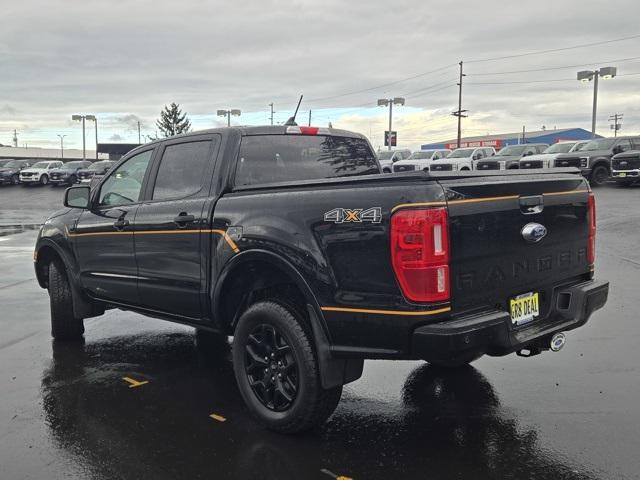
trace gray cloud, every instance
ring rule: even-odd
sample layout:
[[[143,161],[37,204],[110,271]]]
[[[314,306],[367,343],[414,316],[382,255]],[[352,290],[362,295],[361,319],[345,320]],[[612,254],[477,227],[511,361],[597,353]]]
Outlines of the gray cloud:
[[[137,120],[151,132],[162,105],[175,101],[192,116],[210,116],[212,126],[216,108],[241,108],[244,112],[265,110],[272,100],[280,112],[294,108],[299,93],[305,93],[305,108],[374,106],[377,96],[406,94],[408,105],[440,113],[442,122],[456,105],[457,61],[466,60],[464,105],[475,118],[484,118],[486,129],[563,124],[589,125],[591,89],[572,80],[577,68],[509,75],[473,76],[478,74],[585,63],[638,56],[639,39],[595,47],[474,64],[471,60],[586,43],[638,33],[639,4],[634,0],[613,0],[604,8],[597,2],[539,0],[533,3],[488,1],[400,0],[392,3],[376,1],[291,1],[210,2],[202,0],[176,2],[143,0],[134,2],[89,0],[70,8],[63,0],[33,0],[3,5],[5,17],[10,19],[0,31],[0,91],[11,100],[11,112],[0,108],[0,134],[17,122],[34,126],[33,136],[48,129],[70,129],[70,144],[79,140],[78,126],[67,122],[70,113],[83,112],[100,114],[104,131],[137,141]],[[640,77],[627,76],[602,84],[600,108],[604,128],[608,114],[622,108],[628,128],[640,129],[638,101],[632,102]],[[451,65],[448,69],[381,88],[371,88],[444,66]],[[564,79],[568,81],[547,83],[483,85],[477,83]],[[619,63],[620,71],[640,72],[640,61]],[[372,90],[325,101],[312,100],[363,89]],[[442,90],[426,88],[445,81]]]

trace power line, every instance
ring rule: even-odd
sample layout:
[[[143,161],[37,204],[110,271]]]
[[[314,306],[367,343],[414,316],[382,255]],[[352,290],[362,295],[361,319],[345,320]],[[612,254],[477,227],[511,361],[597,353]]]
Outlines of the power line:
[[[557,82],[572,81],[576,81],[575,77],[570,78],[540,80],[520,81],[490,82],[467,82],[466,85],[497,85],[520,84],[531,84],[538,83]],[[640,72],[632,72],[634,73],[619,74],[615,77],[640,75]]]
[[[499,72],[490,72],[476,73],[466,74],[469,76],[488,76],[512,74],[523,73],[529,73],[543,71],[547,71],[564,69],[582,67],[597,64],[615,63],[619,63],[636,60],[640,59],[640,55],[639,57],[631,57],[627,58],[585,63],[583,64],[568,65],[551,67],[543,67],[530,69]]]
[[[451,64],[453,65],[448,65],[426,72],[421,73],[394,81],[368,88],[337,95],[326,97],[311,99],[307,100],[310,102],[320,102],[326,100],[334,99],[375,90],[400,83],[417,78],[429,75],[452,67],[458,64]]]
[[[619,42],[636,38],[640,38],[640,34],[635,34],[630,36],[602,41],[576,45],[567,47],[563,47],[550,49],[533,51],[519,54],[515,54],[474,60],[466,60],[466,63],[476,63],[493,61],[513,58],[517,58],[526,56],[570,50],[583,48],[612,43]]]

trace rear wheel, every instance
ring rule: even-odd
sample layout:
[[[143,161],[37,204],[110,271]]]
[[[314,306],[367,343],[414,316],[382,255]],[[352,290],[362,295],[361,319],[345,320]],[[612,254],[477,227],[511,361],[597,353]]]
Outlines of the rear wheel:
[[[590,184],[594,186],[601,186],[605,184],[609,177],[609,171],[606,166],[602,165],[597,165],[591,172],[590,180]]]
[[[51,334],[54,339],[59,340],[73,340],[80,339],[84,332],[83,319],[74,317],[71,286],[64,266],[60,260],[53,260],[49,265],[49,284],[48,286],[50,298],[51,320]]]
[[[244,401],[257,420],[269,429],[283,433],[296,433],[308,430],[325,421],[337,407],[342,391],[342,386],[324,390],[321,385],[318,363],[314,351],[312,338],[300,314],[275,302],[266,301],[254,304],[241,316],[234,334],[233,349],[233,366],[237,382]]]

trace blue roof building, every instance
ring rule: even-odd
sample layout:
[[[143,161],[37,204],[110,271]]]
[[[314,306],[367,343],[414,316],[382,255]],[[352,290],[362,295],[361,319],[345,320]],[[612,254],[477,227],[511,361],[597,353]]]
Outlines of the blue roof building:
[[[461,138],[461,147],[493,147],[497,150],[505,146],[524,143],[540,143],[551,144],[565,140],[588,140],[592,138],[591,132],[581,128],[568,128],[564,129],[542,130],[529,132],[525,132],[525,138],[523,143],[522,138],[522,132],[470,137]],[[422,150],[441,148],[447,148],[452,149],[457,148],[457,140],[453,139],[439,143],[432,143],[420,145]]]

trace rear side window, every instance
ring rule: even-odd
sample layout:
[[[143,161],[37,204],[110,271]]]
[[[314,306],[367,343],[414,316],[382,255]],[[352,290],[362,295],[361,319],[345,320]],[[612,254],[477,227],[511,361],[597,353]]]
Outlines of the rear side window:
[[[165,147],[156,178],[152,196],[153,200],[187,197],[196,193],[201,190],[205,179],[205,170],[211,156],[210,151],[212,144],[211,140],[170,145]]]
[[[249,185],[266,183],[375,174],[380,172],[375,156],[366,140],[357,138],[328,136],[286,135],[259,135],[243,137],[241,144],[235,180],[235,185]]]

